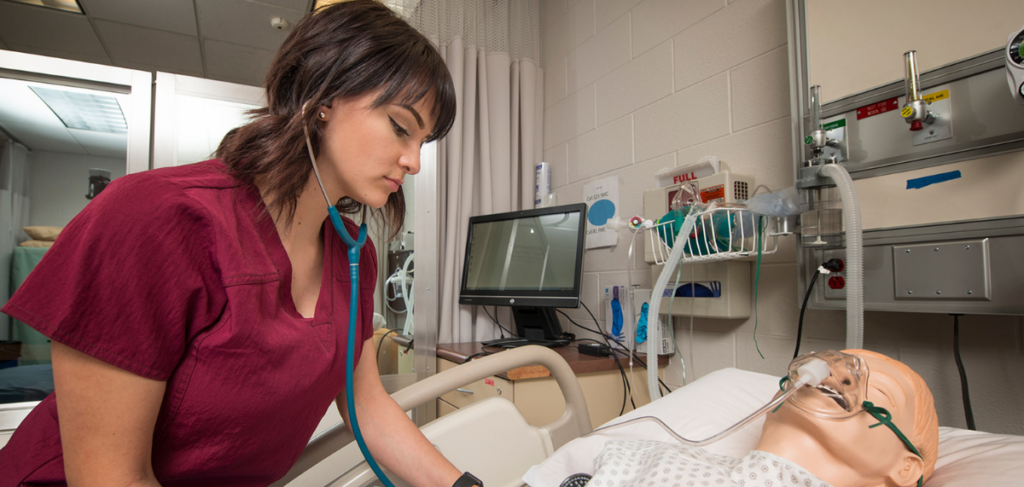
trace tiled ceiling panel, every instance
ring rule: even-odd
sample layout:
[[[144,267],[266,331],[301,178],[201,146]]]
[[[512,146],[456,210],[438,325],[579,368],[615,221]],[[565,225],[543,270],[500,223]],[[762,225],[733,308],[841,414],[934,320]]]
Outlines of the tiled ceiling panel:
[[[123,159],[127,157],[127,134],[115,134],[91,131],[72,129],[67,129],[70,134],[83,148],[90,155]]]
[[[44,125],[64,129],[63,123],[38,96],[30,89],[28,84],[23,81],[4,78],[0,78],[0,120],[6,123],[16,123],[23,124]]]
[[[205,41],[208,72],[209,78],[255,86],[261,86],[266,75],[267,68],[276,52],[212,40]]]
[[[263,3],[269,4],[297,11],[306,12],[311,9],[311,4],[310,0],[259,0]]]
[[[50,9],[6,2],[0,2],[0,35],[6,43],[13,47],[17,45],[63,52],[74,53],[95,57],[105,57],[106,54],[100,41],[86,17],[82,15],[58,11]]]
[[[199,13],[200,30],[202,37],[217,40],[269,50],[276,50],[287,36],[290,30],[276,30],[271,25],[271,19],[278,17],[284,18],[293,26],[304,16],[304,12],[245,0],[196,0]]]
[[[202,73],[203,69],[199,41],[197,37],[102,20],[95,20],[94,24],[107,47],[115,64],[123,66],[127,63],[142,64],[177,73]]]
[[[66,129],[60,130],[48,125],[44,125],[13,123],[5,123],[4,128],[13,136],[32,150],[38,150],[79,154],[88,154]]]
[[[85,12],[93,19],[101,19],[194,36],[198,36],[195,12],[192,1],[172,0],[79,0]]]
[[[147,71],[161,71],[255,85],[261,85],[271,58],[294,27],[310,10],[314,0],[79,0],[86,15],[74,14],[0,0],[0,48],[41,55]],[[276,17],[287,19],[289,27],[283,30],[272,28],[270,20]]]

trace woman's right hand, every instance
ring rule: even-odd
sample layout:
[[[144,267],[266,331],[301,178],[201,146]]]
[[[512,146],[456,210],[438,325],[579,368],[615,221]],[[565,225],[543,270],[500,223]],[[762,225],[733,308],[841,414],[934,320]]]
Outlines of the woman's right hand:
[[[56,399],[66,478],[69,486],[81,487],[102,486],[158,486],[152,467],[152,443],[155,425],[166,386],[165,382],[147,379],[121,369],[54,341],[51,345]]]

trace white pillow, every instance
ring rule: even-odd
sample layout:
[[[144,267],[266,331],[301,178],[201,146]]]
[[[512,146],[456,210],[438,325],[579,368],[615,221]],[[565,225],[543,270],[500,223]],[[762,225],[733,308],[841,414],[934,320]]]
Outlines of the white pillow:
[[[732,425],[769,401],[779,389],[778,377],[731,368],[726,368],[714,372],[654,402],[606,423],[613,424],[641,416],[655,416],[688,439],[701,440]],[[641,422],[636,424],[597,433],[591,436],[574,440],[563,446],[544,462],[531,468],[523,477],[523,481],[533,487],[558,487],[563,480],[572,474],[581,473],[593,474],[595,459],[608,441],[639,438],[663,441],[675,441],[661,427],[651,422]],[[754,448],[760,436],[764,419],[761,417],[728,437],[705,447],[712,453],[737,457],[741,457]]]
[[[1020,436],[987,433],[948,427],[939,427],[939,439],[938,456],[935,472],[926,484],[927,487],[957,487],[1021,485],[1024,474],[1024,437]]]

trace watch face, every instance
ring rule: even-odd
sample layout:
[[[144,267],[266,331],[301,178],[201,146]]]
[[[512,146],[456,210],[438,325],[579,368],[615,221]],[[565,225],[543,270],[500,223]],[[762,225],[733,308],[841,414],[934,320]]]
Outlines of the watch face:
[[[1019,66],[1024,66],[1024,30],[1021,30],[1011,41],[1008,47],[1008,55],[1013,63]]]

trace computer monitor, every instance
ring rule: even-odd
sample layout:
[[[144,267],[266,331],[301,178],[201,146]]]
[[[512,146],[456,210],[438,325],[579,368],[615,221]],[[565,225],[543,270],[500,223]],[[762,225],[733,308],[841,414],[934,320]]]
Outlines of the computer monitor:
[[[578,308],[580,302],[587,206],[579,204],[470,217],[459,304],[511,306],[518,336],[533,341],[558,340],[563,331],[553,308]]]

